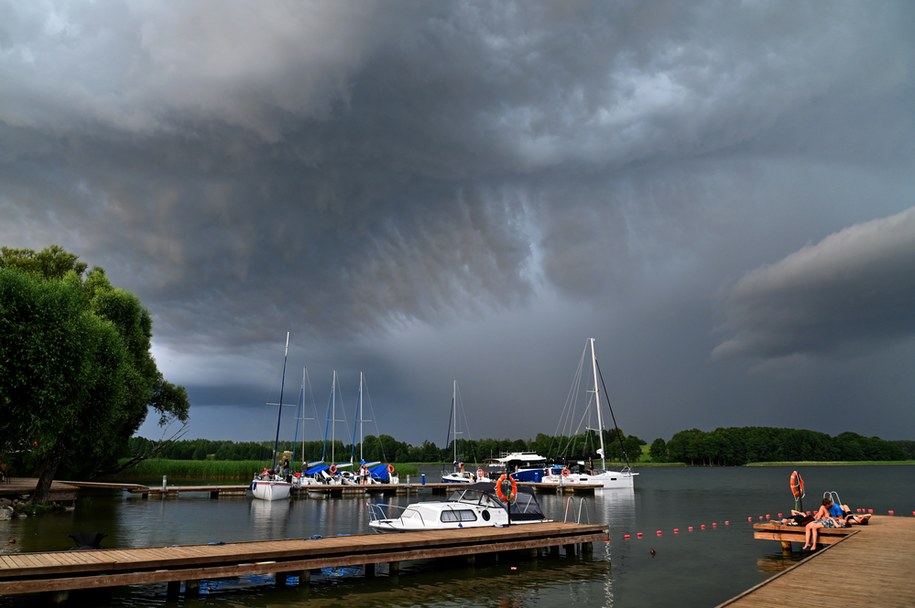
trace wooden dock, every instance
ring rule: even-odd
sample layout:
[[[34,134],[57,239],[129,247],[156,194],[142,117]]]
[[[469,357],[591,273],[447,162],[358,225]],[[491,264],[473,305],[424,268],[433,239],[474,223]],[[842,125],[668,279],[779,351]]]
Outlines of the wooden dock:
[[[217,499],[223,497],[242,497],[248,495],[250,484],[177,485],[149,486],[133,483],[73,481],[53,481],[50,501],[56,502],[75,502],[80,489],[124,490],[139,497],[160,499],[177,498],[183,494],[206,493],[210,498]],[[445,495],[454,490],[457,484],[436,482],[426,483],[376,484],[360,485],[331,485],[325,484],[294,487],[291,492],[292,499],[317,498],[336,498],[363,497],[374,492],[386,495],[418,495],[422,493]],[[549,484],[522,483],[537,492],[548,493],[593,494],[600,484],[571,484],[564,486]],[[0,484],[0,497],[17,498],[30,495],[35,489],[38,480],[34,478],[14,478],[7,484]]]
[[[915,569],[915,518],[898,516],[873,516],[868,526],[855,526],[841,536],[827,534],[824,540],[827,546],[814,552],[797,564],[738,596],[718,606],[733,608],[767,608],[772,606],[801,604],[806,608],[834,608],[838,606],[871,606],[883,608],[910,607],[915,603],[915,579],[911,576]],[[764,524],[755,524],[754,536],[762,530],[768,533]],[[768,540],[784,540],[766,536]]]
[[[310,572],[324,568],[362,566],[367,576],[374,576],[376,564],[389,563],[389,572],[396,572],[403,561],[464,557],[470,559],[477,555],[521,551],[546,551],[557,555],[562,547],[567,555],[590,554],[593,542],[609,540],[608,526],[550,522],[506,527],[342,536],[310,539],[292,539],[180,546],[0,554],[0,595],[61,594],[76,590],[135,585],[166,583],[169,597],[177,596],[183,581],[186,593],[198,588],[200,580],[256,575],[275,574],[277,585],[286,583],[287,575],[297,575],[300,582],[309,580]]]

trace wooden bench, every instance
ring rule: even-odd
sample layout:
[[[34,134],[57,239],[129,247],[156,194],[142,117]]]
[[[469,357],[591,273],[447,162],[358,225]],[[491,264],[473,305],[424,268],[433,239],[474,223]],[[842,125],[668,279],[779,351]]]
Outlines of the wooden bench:
[[[791,542],[805,543],[805,526],[795,525],[788,525],[770,521],[763,523],[757,523],[753,525],[754,531],[754,539],[780,541],[783,551],[791,553]],[[832,545],[857,532],[857,527],[848,527],[844,528],[818,528],[817,544],[822,545]]]

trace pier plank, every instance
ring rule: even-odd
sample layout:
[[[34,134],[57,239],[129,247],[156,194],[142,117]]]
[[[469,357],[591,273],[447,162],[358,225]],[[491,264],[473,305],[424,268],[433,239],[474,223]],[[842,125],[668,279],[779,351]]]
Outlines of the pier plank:
[[[87,550],[79,552],[83,563],[75,564],[61,558],[62,552],[8,554],[0,563],[0,594],[18,594],[124,585],[231,577],[247,574],[264,574],[301,571],[329,567],[352,566],[561,546],[608,540],[607,525],[585,525],[551,522],[500,528],[459,529],[436,532],[420,532],[343,536],[313,539],[293,539],[166,547]]]
[[[718,608],[759,608],[800,603],[807,608],[834,608],[838,606],[878,606],[882,608],[911,607],[915,599],[915,578],[910,576],[915,569],[915,517],[873,516],[869,525],[853,528],[854,534],[849,534],[832,544],[813,553],[802,561],[741,595],[722,604]]]

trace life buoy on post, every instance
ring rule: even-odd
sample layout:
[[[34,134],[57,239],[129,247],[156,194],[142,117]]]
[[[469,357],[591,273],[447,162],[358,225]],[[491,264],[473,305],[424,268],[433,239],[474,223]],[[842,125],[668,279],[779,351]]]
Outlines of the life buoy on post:
[[[393,475],[395,471],[395,467],[391,464],[390,463],[387,467],[387,469],[389,476],[393,476]]]
[[[562,476],[567,477],[570,475],[570,470],[566,467],[565,466],[562,470]]]
[[[337,471],[337,467],[333,464],[329,466],[329,472],[331,476],[336,475]]]
[[[495,486],[496,495],[501,501],[510,503],[514,502],[517,496],[517,480],[513,477],[503,474],[498,479]],[[510,481],[511,488],[507,497],[503,491],[503,485],[506,481]]]
[[[789,484],[791,491],[796,500],[805,497],[805,489],[803,480],[800,474],[796,470],[791,473]]]

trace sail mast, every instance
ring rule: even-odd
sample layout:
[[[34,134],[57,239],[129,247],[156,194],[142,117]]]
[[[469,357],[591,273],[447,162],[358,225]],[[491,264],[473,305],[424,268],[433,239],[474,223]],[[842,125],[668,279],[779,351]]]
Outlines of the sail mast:
[[[278,407],[278,412],[276,432],[273,453],[273,469],[276,470],[277,460],[277,453],[279,437],[281,416],[283,404],[283,392],[287,359],[288,357],[288,348],[290,332],[287,332],[285,347],[283,370],[282,374],[280,395]]]
[[[598,374],[595,347],[595,338],[589,338],[591,350],[593,380],[594,384],[594,393],[597,415],[599,440],[600,446],[600,451],[602,470],[606,470],[603,430],[600,407],[599,388]]]
[[[453,447],[453,463],[457,462],[457,436],[458,434],[456,424],[457,417],[456,416],[456,379],[453,382],[452,409],[452,415],[453,441],[452,439]]]

